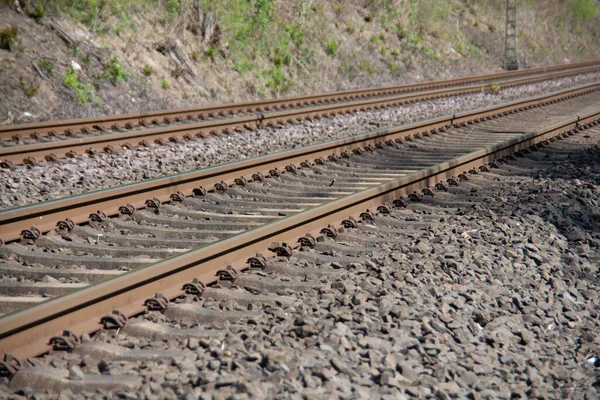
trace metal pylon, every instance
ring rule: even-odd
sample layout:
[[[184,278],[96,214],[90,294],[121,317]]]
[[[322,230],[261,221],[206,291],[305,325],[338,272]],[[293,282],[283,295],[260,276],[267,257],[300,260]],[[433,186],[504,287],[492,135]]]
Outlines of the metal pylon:
[[[517,0],[506,0],[506,22],[505,33],[504,56],[503,62],[505,70],[516,70],[519,68],[517,56]]]

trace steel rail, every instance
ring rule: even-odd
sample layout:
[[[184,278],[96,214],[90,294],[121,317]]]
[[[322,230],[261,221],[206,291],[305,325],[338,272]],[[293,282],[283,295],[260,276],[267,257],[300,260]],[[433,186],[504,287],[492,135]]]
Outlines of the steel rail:
[[[358,217],[360,213],[369,208],[373,209],[382,203],[392,201],[400,196],[434,185],[438,182],[490,162],[519,150],[528,148],[555,136],[573,132],[583,125],[595,123],[600,119],[600,109],[583,115],[569,118],[534,132],[530,132],[495,145],[453,159],[375,187],[305,211],[206,246],[198,248],[151,265],[10,315],[0,319],[0,354],[9,353],[23,359],[49,351],[48,338],[58,334],[67,328],[76,335],[101,329],[100,317],[116,309],[129,316],[145,312],[144,300],[159,292],[172,299],[183,294],[182,284],[196,278],[205,284],[214,283],[216,272],[228,264],[244,269],[245,261],[256,253],[263,251],[274,241],[291,243],[308,233],[318,235],[321,229],[330,224],[336,226],[349,216]],[[480,117],[485,117],[487,110],[480,111]],[[513,109],[518,109],[519,105],[513,104]]]
[[[6,165],[32,163],[41,160],[53,160],[85,153],[93,154],[100,151],[113,152],[122,147],[132,147],[132,142],[139,145],[153,141],[160,143],[185,139],[191,139],[193,135],[199,137],[248,129],[256,129],[265,125],[271,126],[314,118],[318,118],[382,107],[386,107],[443,97],[481,92],[481,85],[470,85],[424,91],[413,94],[403,94],[381,98],[345,102],[273,112],[265,114],[261,113],[242,117],[220,119],[196,123],[189,123],[157,128],[153,128],[63,140],[41,143],[4,147],[0,148],[0,158]],[[532,77],[514,79],[503,83],[503,87],[512,87],[571,75],[574,71],[567,71]],[[583,73],[600,70],[600,66],[585,68]]]
[[[408,136],[412,134],[420,134],[483,119],[517,110],[535,107],[584,94],[600,89],[600,82],[596,82],[556,92],[508,102],[484,108],[436,118],[424,121],[376,131],[369,133],[241,161],[140,182],[32,205],[0,211],[0,240],[8,242],[20,239],[23,231],[33,226],[43,234],[55,228],[59,221],[69,218],[76,224],[88,223],[91,214],[99,210],[110,216],[119,214],[119,208],[126,204],[131,204],[137,209],[145,209],[145,201],[151,198],[157,198],[162,202],[169,202],[172,195],[179,192],[189,196],[201,187],[208,190],[221,181],[231,184],[235,178],[244,177],[251,181],[252,174],[259,172],[267,174],[274,168],[282,169],[291,164],[298,164],[308,159],[326,158],[335,152],[350,151],[380,142]]]
[[[313,95],[237,103],[150,112],[85,118],[0,126],[0,140],[11,140],[15,134],[22,137],[32,135],[46,136],[50,134],[101,130],[110,127],[121,128],[129,128],[137,126],[145,126],[154,122],[169,121],[180,119],[204,118],[214,116],[225,116],[240,113],[249,113],[266,111],[276,109],[313,105],[325,102],[340,101],[377,96],[462,85],[477,82],[483,82],[539,74],[546,74],[558,71],[572,70],[572,74],[580,73],[575,70],[592,66],[595,71],[600,67],[600,60],[595,60],[579,63],[567,64],[516,71],[474,76],[415,84],[343,91]]]

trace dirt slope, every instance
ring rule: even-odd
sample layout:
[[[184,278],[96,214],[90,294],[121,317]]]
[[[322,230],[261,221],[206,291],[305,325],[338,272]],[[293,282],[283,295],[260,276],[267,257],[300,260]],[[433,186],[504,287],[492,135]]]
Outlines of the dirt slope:
[[[0,51],[0,123],[142,111],[165,108],[337,90],[346,88],[393,84],[488,72],[499,71],[502,59],[504,27],[504,1],[478,2],[471,0],[366,0],[332,1],[307,0],[291,1],[267,0],[83,0],[55,1],[3,0],[0,4]],[[519,57],[522,68],[600,58],[599,2],[595,0],[521,0],[519,4]]]

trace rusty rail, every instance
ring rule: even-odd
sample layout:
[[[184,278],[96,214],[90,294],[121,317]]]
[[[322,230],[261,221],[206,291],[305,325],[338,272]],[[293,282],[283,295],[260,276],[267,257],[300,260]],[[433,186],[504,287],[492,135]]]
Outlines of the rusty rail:
[[[466,77],[462,78],[416,84],[367,89],[352,90],[321,94],[310,96],[304,96],[211,106],[188,108],[151,112],[86,118],[4,126],[0,126],[0,140],[9,140],[14,134],[27,135],[36,132],[41,135],[47,135],[48,132],[61,130],[66,131],[70,129],[74,131],[85,129],[94,130],[94,125],[116,125],[124,126],[128,124],[135,126],[150,123],[155,120],[168,118],[172,120],[178,118],[186,119],[190,116],[208,116],[212,113],[216,115],[224,115],[243,112],[259,112],[284,107],[315,104],[318,102],[337,101],[407,92],[467,84],[467,83],[480,82],[538,74],[545,74],[557,71],[600,66],[600,59],[586,62],[536,68],[533,69]]]
[[[33,226],[43,234],[55,228],[59,221],[69,218],[77,224],[87,223],[91,214],[99,210],[109,216],[119,214],[119,207],[129,203],[136,209],[144,209],[146,200],[154,197],[163,202],[169,202],[174,193],[181,192],[186,195],[190,195],[201,187],[209,191],[217,183],[224,181],[229,184],[236,178],[244,176],[251,180],[252,174],[259,172],[267,174],[274,168],[282,169],[291,164],[300,163],[310,158],[327,157],[336,151],[352,150],[356,148],[417,133],[428,132],[483,119],[521,109],[535,107],[600,89],[600,83],[593,83],[526,99],[513,101],[481,109],[436,118],[411,124],[381,130],[361,135],[232,163],[98,191],[57,200],[0,211],[0,240],[7,242],[21,239],[21,232]]]
[[[468,154],[375,187],[254,229],[210,245],[195,249],[152,265],[11,315],[0,319],[0,353],[9,353],[23,358],[49,351],[48,338],[62,332],[66,327],[76,334],[101,329],[100,317],[116,309],[127,315],[134,315],[144,311],[144,300],[159,292],[171,299],[182,294],[182,284],[196,278],[207,285],[215,280],[215,273],[226,265],[243,266],[248,258],[265,249],[274,241],[291,243],[307,233],[318,234],[322,228],[330,224],[336,226],[349,216],[357,216],[367,208],[374,208],[384,202],[392,201],[400,196],[434,185],[440,181],[530,146],[598,121],[600,117],[600,109],[584,115],[572,117],[536,132],[531,132],[491,147]],[[548,95],[507,103],[503,105],[436,119],[396,130],[386,130],[362,136],[360,140],[337,141],[338,149],[350,149],[354,147],[404,136],[410,132],[420,132],[444,128],[449,123],[462,125],[498,114],[503,115],[543,104],[550,103],[598,89],[598,85],[582,87]],[[323,148],[313,146],[302,155],[295,152],[287,152],[254,160],[256,168],[271,166],[270,162],[292,162],[285,156],[298,157],[314,156]],[[134,185],[130,185],[127,190],[134,192]],[[330,153],[334,146],[328,147]]]
[[[391,88],[375,89],[368,97],[365,90],[326,95],[318,95],[313,98],[309,97],[296,98],[293,103],[291,99],[277,100],[282,104],[276,105],[274,100],[268,101],[270,105],[263,105],[250,108],[246,104],[214,107],[216,111],[207,113],[227,115],[250,110],[258,111],[268,108],[287,108],[304,104],[315,104],[325,101],[323,96],[328,96],[329,101],[337,101],[337,103],[290,109],[265,113],[261,112],[241,117],[217,119],[203,122],[186,123],[158,128],[152,128],[48,142],[4,147],[0,149],[0,159],[4,165],[31,163],[43,160],[53,160],[87,153],[92,154],[96,152],[112,152],[124,147],[129,148],[151,142],[160,143],[183,140],[215,134],[257,129],[265,125],[270,126],[296,122],[304,119],[319,118],[383,107],[395,106],[412,102],[478,92],[483,89],[481,85],[457,86],[474,81],[480,82],[482,77],[476,77]],[[600,71],[600,62],[574,64],[580,67],[560,72],[554,72],[558,67],[542,68],[547,72],[538,75],[502,82],[504,88],[573,75]],[[173,116],[175,111],[168,111],[163,114],[170,121],[176,118],[193,118],[192,114]],[[384,94],[388,96],[364,100],[342,101],[354,98],[371,97]],[[9,136],[9,127],[0,127],[0,140],[3,136]],[[428,89],[432,87],[438,88],[411,94],[405,92]],[[491,75],[497,78],[514,72]],[[116,116],[107,118],[130,118],[130,116]],[[147,127],[146,119],[137,121]],[[58,121],[54,124],[66,124],[70,121]],[[43,124],[32,124],[38,126],[37,136]],[[229,107],[238,107],[235,113]],[[14,129],[20,129],[22,125],[16,125]],[[133,123],[127,122],[131,128]],[[16,133],[22,135],[24,131]],[[204,111],[198,113],[205,115]],[[398,95],[392,93],[404,93]]]

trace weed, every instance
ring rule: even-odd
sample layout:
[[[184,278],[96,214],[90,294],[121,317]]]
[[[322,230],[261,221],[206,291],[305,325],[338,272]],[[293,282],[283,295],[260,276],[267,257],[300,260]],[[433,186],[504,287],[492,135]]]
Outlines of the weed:
[[[338,4],[335,8],[335,12],[338,17],[342,15],[344,10],[344,5],[342,4]]]
[[[19,82],[19,87],[24,93],[28,99],[31,99],[36,94],[37,90],[35,86],[34,87],[33,82],[25,82],[25,80],[22,75],[21,77],[20,75]]]
[[[13,26],[8,27],[0,30],[0,49],[11,50],[11,46],[15,43],[18,32],[18,28]]]
[[[118,59],[115,55],[104,68],[104,74],[106,78],[107,78],[115,85],[120,82],[123,82],[127,80],[127,76],[124,69],[123,65],[119,63]]]
[[[169,16],[169,20],[172,21],[177,17],[180,11],[181,5],[179,1],[180,0],[167,0],[167,12]]]
[[[170,84],[168,80],[164,78],[161,81],[161,88],[164,90],[168,90],[170,88]]]
[[[438,57],[437,56],[434,50],[428,47],[424,46],[420,46],[420,50],[427,56],[434,59]]]
[[[295,45],[299,47],[303,44],[304,44],[305,38],[305,30],[298,24],[294,24],[292,25],[288,25],[284,28],[289,35],[292,41]]]
[[[143,73],[146,77],[150,77],[153,74],[154,70],[152,66],[150,65],[145,65],[143,69]]]
[[[354,34],[355,32],[355,28],[352,26],[347,26],[346,28],[346,32],[350,34]]]
[[[366,60],[364,60],[359,63],[359,69],[364,72],[371,76],[375,74],[375,68],[372,63]]]
[[[196,51],[192,51],[191,56],[191,57],[194,62],[198,62],[198,61],[200,58],[200,56],[198,52]]]
[[[396,63],[392,61],[390,63],[389,61],[388,67],[391,74],[397,74],[400,70],[400,68],[397,63]]]
[[[87,54],[81,58],[81,63],[85,65],[89,65],[91,60],[90,54]]]
[[[371,22],[373,18],[373,15],[371,13],[367,13],[364,17],[364,21],[367,22]]]
[[[501,87],[498,83],[494,82],[493,82],[486,85],[482,86],[482,92],[490,94],[497,94],[500,92],[501,88]]]
[[[233,60],[234,68],[237,72],[242,73],[242,74],[247,72],[253,68],[254,67],[254,63],[253,63],[246,57],[242,55],[240,55]]]
[[[267,79],[267,86],[269,86],[274,95],[286,93],[293,87],[293,83],[286,75],[282,67],[273,67],[265,72],[265,76]]]
[[[54,65],[51,59],[45,58],[41,58],[37,60],[37,65],[39,68],[50,76],[53,76],[54,70]]]
[[[400,53],[398,49],[393,49],[391,53],[392,55],[393,56],[397,58],[398,57]]]
[[[77,98],[81,105],[85,105],[92,100],[96,101],[93,85],[90,83],[84,83],[80,81],[76,73],[72,68],[68,68],[65,73],[63,77],[63,82],[74,91]]]
[[[416,35],[410,34],[409,34],[407,38],[408,41],[411,45],[416,46],[421,42],[422,38]]]
[[[70,50],[71,54],[73,57],[77,57],[79,54],[80,50],[79,46],[75,45],[73,45]]]
[[[407,37],[407,33],[401,21],[398,21],[396,24],[395,28],[396,34],[399,40],[402,40]]]
[[[292,59],[292,55],[288,48],[284,46],[280,46],[275,52],[273,56],[273,62],[276,66],[289,65],[290,65]]]
[[[42,5],[38,3],[36,7],[27,7],[26,11],[28,16],[36,20],[38,20],[44,17],[45,15],[45,11]]]
[[[215,47],[214,46],[210,46],[207,50],[207,52],[206,53],[209,58],[214,59],[217,53],[217,51]]]
[[[600,4],[595,0],[572,0],[574,12],[574,16],[575,24],[580,25],[597,17],[600,11]]]
[[[339,48],[339,44],[334,41],[333,40],[326,43],[325,46],[326,53],[331,56],[334,57],[337,55]]]

